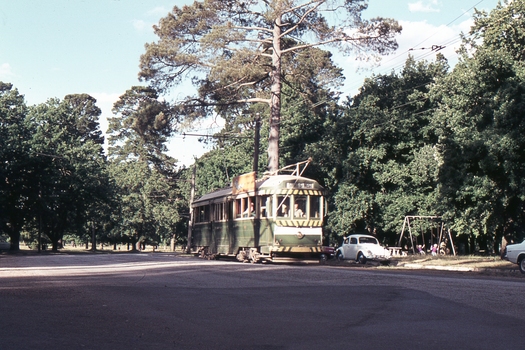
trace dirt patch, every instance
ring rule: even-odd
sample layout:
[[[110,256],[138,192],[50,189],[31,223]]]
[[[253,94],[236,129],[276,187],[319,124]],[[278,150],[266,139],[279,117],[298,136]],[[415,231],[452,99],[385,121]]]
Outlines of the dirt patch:
[[[469,272],[473,272],[487,275],[502,276],[525,277],[519,270],[517,265],[501,259],[499,256],[435,256],[406,256],[391,259],[388,264],[370,261],[365,265],[361,265],[354,261],[349,260],[341,262],[334,259],[330,264],[350,267],[375,268],[380,268],[396,270],[413,270]]]

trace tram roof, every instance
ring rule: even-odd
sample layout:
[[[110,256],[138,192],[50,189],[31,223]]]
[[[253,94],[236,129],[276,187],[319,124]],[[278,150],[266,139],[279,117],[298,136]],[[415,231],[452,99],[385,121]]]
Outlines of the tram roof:
[[[265,189],[278,188],[282,183],[297,182],[301,182],[316,183],[316,189],[323,189],[315,180],[299,176],[291,175],[274,175],[272,176],[267,176],[260,179],[256,180],[255,185],[257,190],[265,188]],[[232,195],[232,187],[230,186],[205,194],[194,201],[193,203],[198,203],[203,202],[210,201],[217,198],[227,197]]]

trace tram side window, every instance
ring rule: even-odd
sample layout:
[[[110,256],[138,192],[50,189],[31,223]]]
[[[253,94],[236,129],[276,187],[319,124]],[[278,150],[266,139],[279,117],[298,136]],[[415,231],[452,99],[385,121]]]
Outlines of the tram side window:
[[[255,215],[255,205],[254,201],[248,201],[246,208],[243,213],[243,217],[254,217]]]
[[[247,218],[255,216],[255,203],[253,199],[254,198],[240,198],[236,199],[236,218]]]
[[[194,214],[195,222],[197,223],[201,222],[201,212],[204,210],[203,207],[196,207],[194,210]]]
[[[225,220],[224,203],[218,203],[214,205],[214,214],[213,212],[214,221],[221,221]]]
[[[209,221],[209,207],[207,206],[203,206],[195,208],[196,211],[195,216],[195,222],[199,223],[200,222],[205,222]]]
[[[310,218],[315,219],[320,219],[321,217],[320,212],[321,214],[321,205],[322,197],[318,196],[311,196],[310,199],[310,209],[309,213]]]
[[[243,203],[244,203],[243,217],[246,218],[251,217],[255,217],[256,212],[255,209],[255,203],[254,198],[250,198],[252,197],[248,198],[245,198]]]
[[[242,204],[242,199],[236,199],[235,202],[235,218],[241,218],[242,216],[243,208],[242,210],[243,202]]]
[[[228,211],[226,219],[231,219],[235,218],[234,212],[235,214],[234,206],[235,202],[233,201],[229,201],[227,205],[228,205]]]
[[[277,216],[280,217],[289,217],[290,213],[289,211],[290,209],[290,197],[288,196],[278,196],[277,199]]]

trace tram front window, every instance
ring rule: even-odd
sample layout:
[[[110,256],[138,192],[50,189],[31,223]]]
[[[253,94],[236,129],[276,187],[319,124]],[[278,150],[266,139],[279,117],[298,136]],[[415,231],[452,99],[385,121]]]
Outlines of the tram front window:
[[[279,196],[277,201],[278,205],[277,210],[277,216],[280,217],[289,217],[290,213],[289,211],[290,209],[290,198],[286,196]]]
[[[306,216],[306,209],[307,197],[300,196],[296,196],[294,199],[294,208],[293,212],[294,218],[305,218]]]
[[[311,219],[320,219],[321,217],[321,209],[322,197],[318,196],[311,196],[310,199],[310,206],[309,215]]]

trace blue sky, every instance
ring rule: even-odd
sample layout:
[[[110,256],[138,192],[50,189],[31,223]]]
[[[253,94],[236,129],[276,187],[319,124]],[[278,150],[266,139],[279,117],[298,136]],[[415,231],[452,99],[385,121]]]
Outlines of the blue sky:
[[[194,2],[187,0],[0,0],[0,81],[9,82],[24,95],[29,105],[43,103],[49,98],[57,97],[61,99],[67,94],[78,93],[88,93],[97,99],[99,107],[103,110],[103,119],[111,114],[112,104],[131,86],[140,84],[137,78],[139,58],[144,51],[144,44],[157,40],[151,28],[174,7]],[[354,59],[336,56],[336,61],[344,70],[347,82],[343,93],[350,95],[355,94],[365,77],[375,74],[383,74],[401,68],[410,51],[417,59],[431,60],[435,55],[428,48],[434,45],[447,46],[441,52],[454,64],[456,56],[453,49],[458,45],[460,31],[467,31],[471,23],[472,7],[489,11],[495,7],[499,0],[371,0],[364,17],[390,17],[398,20],[404,29],[398,40],[400,47],[397,53],[383,59],[383,65],[356,73],[356,69],[363,68]],[[170,144],[170,154],[185,164],[191,163],[194,156],[198,156],[207,151],[209,146],[198,143],[196,138],[177,136]],[[200,133],[206,133],[207,124],[194,127]],[[412,47],[419,50],[409,51]]]

